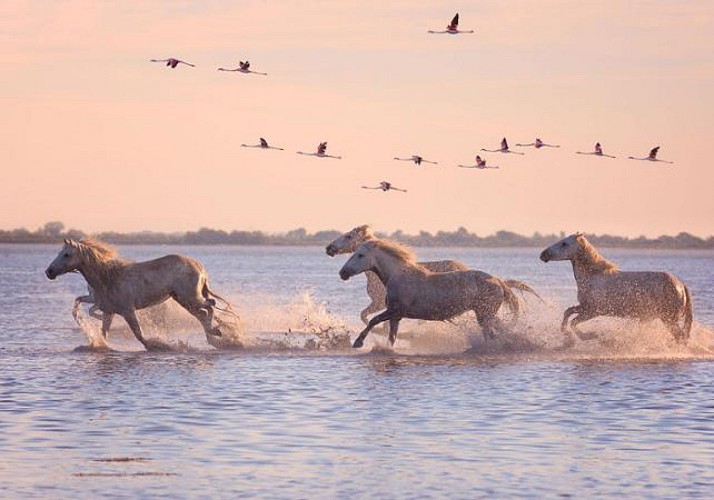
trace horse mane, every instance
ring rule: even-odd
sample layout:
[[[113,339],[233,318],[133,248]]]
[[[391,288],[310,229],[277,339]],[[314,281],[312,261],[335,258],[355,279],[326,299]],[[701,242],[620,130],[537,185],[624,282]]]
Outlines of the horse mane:
[[[390,255],[406,263],[416,265],[416,260],[417,258],[415,254],[411,249],[400,243],[390,240],[376,239],[370,241],[368,243]]]
[[[604,274],[612,274],[618,271],[619,267],[614,263],[603,257],[597,250],[583,235],[579,235],[577,239],[579,246],[578,258],[582,262],[587,265],[588,269],[592,272]]]
[[[68,244],[75,248],[79,253],[84,262],[96,269],[103,281],[109,281],[115,276],[119,269],[123,267],[128,261],[119,257],[118,251],[108,244],[92,237],[85,237],[78,241],[68,240]]]
[[[371,225],[367,224],[363,224],[365,225],[358,226],[353,229],[355,232],[363,236],[366,240],[375,239],[376,237],[373,232]]]

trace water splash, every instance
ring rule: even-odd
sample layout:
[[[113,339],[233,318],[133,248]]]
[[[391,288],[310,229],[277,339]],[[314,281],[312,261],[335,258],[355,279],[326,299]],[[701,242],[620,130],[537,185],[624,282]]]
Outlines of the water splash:
[[[238,296],[231,299],[241,316],[240,321],[226,312],[216,311],[214,317],[223,335],[205,337],[196,319],[172,301],[137,312],[145,334],[160,348],[184,352],[205,350],[209,346],[222,350],[321,352],[360,355],[370,351],[400,355],[429,355],[446,356],[467,354],[478,356],[522,357],[554,359],[674,359],[714,358],[714,330],[695,322],[690,340],[686,346],[677,344],[660,321],[641,322],[616,318],[597,318],[582,324],[581,328],[587,335],[568,346],[559,326],[565,306],[552,300],[542,303],[530,298],[520,319],[512,324],[504,317],[505,330],[486,343],[473,314],[467,313],[448,322],[422,322],[402,320],[395,346],[390,345],[386,335],[377,329],[370,332],[363,349],[351,349],[351,341],[362,328],[362,324],[348,324],[346,320],[331,312],[327,302],[316,300],[310,291],[302,291],[286,303],[271,295]],[[104,350],[111,345],[121,349],[136,350],[141,348],[121,318],[117,318],[109,336],[109,344],[102,338],[99,321],[81,315],[78,321],[88,340],[90,350]]]

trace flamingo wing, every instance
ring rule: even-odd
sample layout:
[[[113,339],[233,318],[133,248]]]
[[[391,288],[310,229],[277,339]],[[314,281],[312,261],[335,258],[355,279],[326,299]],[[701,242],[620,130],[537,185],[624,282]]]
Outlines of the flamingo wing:
[[[266,139],[262,137],[259,138],[261,147],[265,148],[269,147],[269,145]]]
[[[448,27],[449,30],[454,30],[458,29],[459,19],[459,15],[460,14],[456,13]]]
[[[658,146],[657,146],[650,151],[649,156],[650,159],[656,159],[658,151],[660,147]]]

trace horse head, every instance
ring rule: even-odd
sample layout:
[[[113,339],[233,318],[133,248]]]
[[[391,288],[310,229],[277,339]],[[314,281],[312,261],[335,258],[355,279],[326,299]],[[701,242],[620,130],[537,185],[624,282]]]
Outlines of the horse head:
[[[351,277],[366,271],[372,269],[374,262],[373,249],[374,251],[374,243],[367,241],[358,246],[352,255],[339,271],[339,274],[342,280],[347,280]]]
[[[65,239],[62,248],[56,257],[45,271],[46,276],[51,280],[53,280],[58,276],[70,272],[75,271],[81,263],[81,258],[77,242],[69,239]]]
[[[362,225],[356,227],[342,235],[326,246],[326,253],[330,256],[334,256],[338,254],[354,252],[361,243],[374,238],[370,225]]]
[[[585,237],[583,233],[578,232],[571,235],[544,249],[540,255],[540,259],[544,262],[548,262],[552,260],[572,260],[580,249],[580,242]]]

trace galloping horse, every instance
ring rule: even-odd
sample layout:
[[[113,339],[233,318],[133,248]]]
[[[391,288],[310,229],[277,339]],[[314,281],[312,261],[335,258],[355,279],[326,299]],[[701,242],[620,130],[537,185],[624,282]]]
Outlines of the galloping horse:
[[[215,304],[214,296],[227,304],[227,311],[231,312],[230,304],[209,289],[207,275],[202,265],[196,260],[181,255],[169,255],[145,262],[133,262],[119,258],[116,251],[104,243],[90,238],[86,238],[79,241],[65,239],[62,249],[46,270],[46,276],[52,280],[65,273],[76,271],[83,275],[93,293],[94,304],[102,311],[102,333],[105,339],[115,313],[123,317],[138,340],[149,350],[164,347],[148,340],[144,337],[136,315],[136,310],[159,304],[171,297],[190,313],[199,320],[207,336],[221,336],[220,328],[211,326]]]
[[[378,239],[368,224],[356,227],[342,235],[326,246],[326,253],[330,256],[354,252],[359,245],[367,241],[373,241]],[[367,292],[371,300],[370,304],[360,313],[360,317],[364,324],[368,324],[370,314],[386,309],[386,288],[375,273],[371,271],[366,271],[367,283]],[[439,261],[426,261],[416,263],[420,266],[432,272],[465,271],[469,269],[467,265],[457,260],[441,260]],[[539,295],[528,285],[518,280],[505,280],[506,285],[524,292],[530,292],[540,299]]]
[[[602,257],[581,232],[567,237],[547,248],[540,254],[540,259],[545,262],[553,260],[571,260],[578,291],[578,305],[567,308],[564,313],[561,329],[566,333],[569,317],[574,314],[578,315],[569,323],[574,332],[580,334],[576,328],[578,324],[599,316],[612,316],[648,320],[660,319],[678,342],[684,343],[688,340],[693,320],[693,307],[689,290],[675,275],[665,272],[621,272],[615,264]],[[684,318],[683,327],[679,325],[679,318]]]
[[[503,281],[482,271],[469,270],[435,273],[417,264],[414,254],[407,248],[397,243],[383,240],[373,240],[360,244],[339,272],[344,281],[357,274],[368,271],[374,272],[386,287],[387,310],[372,318],[354,342],[353,347],[362,347],[365,337],[376,324],[389,320],[389,340],[393,346],[396,339],[399,323],[402,318],[444,321],[473,309],[486,339],[493,337],[493,329],[501,326],[496,315],[502,303],[506,302],[516,319],[520,308],[517,297]]]

